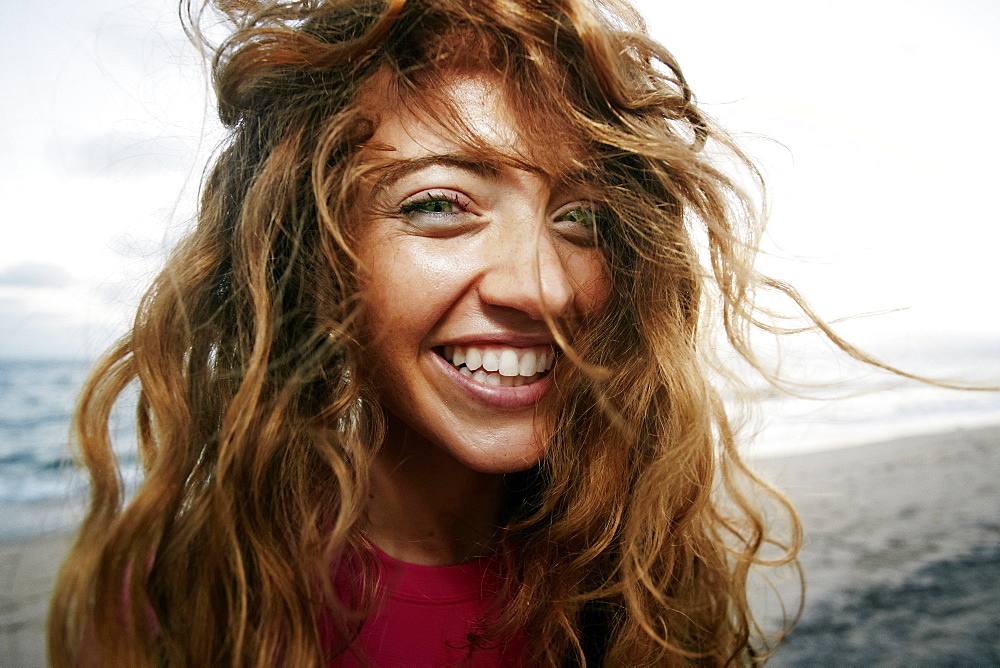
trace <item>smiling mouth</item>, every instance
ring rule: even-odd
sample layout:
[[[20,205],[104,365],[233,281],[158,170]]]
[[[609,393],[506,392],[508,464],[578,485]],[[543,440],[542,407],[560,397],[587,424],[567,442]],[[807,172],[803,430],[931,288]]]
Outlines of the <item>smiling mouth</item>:
[[[551,347],[539,348],[520,348],[484,346],[445,346],[435,350],[463,375],[475,381],[493,386],[515,387],[536,382],[547,374],[554,364],[556,355]]]

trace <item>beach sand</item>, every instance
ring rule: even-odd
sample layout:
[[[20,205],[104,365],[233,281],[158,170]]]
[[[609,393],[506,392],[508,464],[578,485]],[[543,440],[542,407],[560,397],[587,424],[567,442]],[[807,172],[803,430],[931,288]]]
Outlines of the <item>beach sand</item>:
[[[1000,425],[906,438],[857,447],[760,461],[757,466],[790,497],[804,522],[805,540],[800,557],[807,582],[805,610],[800,622],[777,651],[769,666],[875,665],[892,666],[1000,666]],[[784,598],[794,601],[799,582],[789,579],[777,585]]]
[[[1000,665],[1000,425],[899,439],[883,443],[756,462],[755,466],[787,493],[801,514],[807,532],[801,557],[807,580],[806,608],[800,622],[772,658],[773,666],[908,665]],[[0,666],[44,666],[44,622],[51,582],[67,545],[67,536],[54,534],[0,544]],[[793,601],[799,586],[794,579],[775,583],[783,597]],[[762,601],[763,617],[776,616],[771,600]]]
[[[51,533],[20,540],[0,543],[0,666],[7,668],[32,668],[46,665],[45,634],[46,619],[53,581],[70,544],[71,536],[64,533]]]

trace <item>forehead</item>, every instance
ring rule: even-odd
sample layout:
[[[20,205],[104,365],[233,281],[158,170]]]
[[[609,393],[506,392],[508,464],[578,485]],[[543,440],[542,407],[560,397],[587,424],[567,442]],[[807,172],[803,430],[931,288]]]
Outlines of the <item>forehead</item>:
[[[457,72],[445,76],[430,90],[400,94],[392,92],[386,77],[376,77],[366,94],[369,100],[380,100],[371,106],[375,124],[374,133],[363,149],[369,160],[417,158],[428,155],[464,155],[485,161],[510,164],[558,179],[568,174],[582,172],[583,154],[580,143],[557,118],[540,123],[538,118],[528,119],[530,104],[512,102],[511,94],[498,79],[475,73]],[[538,126],[548,126],[548,132],[539,132]]]

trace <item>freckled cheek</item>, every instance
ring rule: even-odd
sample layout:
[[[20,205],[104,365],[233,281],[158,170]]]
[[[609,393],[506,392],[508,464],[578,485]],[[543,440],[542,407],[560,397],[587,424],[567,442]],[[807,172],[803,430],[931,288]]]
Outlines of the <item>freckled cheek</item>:
[[[604,307],[610,294],[611,286],[611,280],[607,264],[602,256],[588,253],[573,255],[567,264],[567,270],[573,285],[577,312],[585,314],[594,313]]]
[[[435,251],[419,247],[410,249],[400,249],[373,265],[365,294],[373,327],[386,326],[402,327],[408,330],[430,330],[435,323],[435,318],[441,315],[459,295],[463,286],[474,272],[472,258],[460,254]]]
[[[435,248],[427,250],[417,249],[409,255],[400,266],[409,266],[413,285],[417,291],[430,290],[443,296],[448,294],[463,284],[474,274],[478,259],[476,255],[468,252],[464,253]]]

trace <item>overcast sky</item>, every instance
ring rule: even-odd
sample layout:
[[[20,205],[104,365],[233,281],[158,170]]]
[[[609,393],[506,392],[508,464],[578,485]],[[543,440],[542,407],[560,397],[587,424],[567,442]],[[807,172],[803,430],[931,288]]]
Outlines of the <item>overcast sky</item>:
[[[639,3],[655,34],[677,57],[704,108],[741,137],[768,177],[772,215],[765,268],[797,283],[826,317],[835,318],[866,311],[907,308],[907,312],[878,318],[864,325],[892,338],[920,331],[973,331],[1000,338],[996,272],[1000,222],[997,206],[1000,102],[1000,4],[992,0],[712,1],[646,0]],[[217,137],[197,56],[181,31],[170,0],[54,0],[44,3],[12,3],[0,27],[0,198],[4,242],[0,246],[0,356],[92,357],[125,328],[138,296],[171,244],[187,227],[201,168]]]

